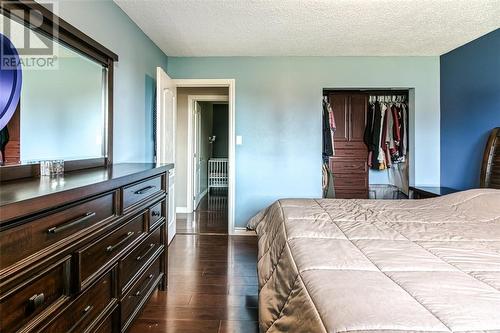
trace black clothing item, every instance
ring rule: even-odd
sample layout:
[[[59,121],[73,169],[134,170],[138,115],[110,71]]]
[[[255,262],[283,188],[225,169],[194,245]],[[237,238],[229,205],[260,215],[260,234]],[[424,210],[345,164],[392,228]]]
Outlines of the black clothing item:
[[[399,156],[402,157],[403,157],[405,153],[404,148],[403,140],[405,140],[404,133],[407,125],[406,120],[403,112],[401,107],[399,110],[398,117],[400,120],[400,130],[399,128],[400,134],[400,138],[401,142],[399,146]]]
[[[326,102],[323,102],[323,150],[322,152],[323,160],[326,164],[328,161],[328,157],[333,156],[333,151],[331,133],[329,121],[329,115]]]
[[[0,131],[0,150],[1,156],[0,165],[4,165],[5,161],[5,150],[6,146],[8,143],[10,138],[9,135],[8,127],[6,126],[1,130]]]
[[[382,115],[381,106],[378,100],[374,105],[373,129],[371,139],[371,147],[370,151],[372,151],[372,169],[379,169],[380,164],[378,158],[380,147],[380,136],[382,128],[381,125]]]
[[[365,129],[364,136],[363,140],[369,151],[372,151],[376,148],[373,146],[372,137],[373,130],[374,124],[374,120],[375,108],[374,104],[368,104],[367,115],[367,124]]]

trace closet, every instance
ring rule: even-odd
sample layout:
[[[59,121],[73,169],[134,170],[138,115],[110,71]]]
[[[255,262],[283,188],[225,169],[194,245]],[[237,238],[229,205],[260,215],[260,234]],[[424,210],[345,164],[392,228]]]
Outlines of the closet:
[[[364,199],[381,197],[395,199],[408,192],[408,172],[406,155],[408,146],[408,109],[407,105],[408,97],[408,90],[325,90],[323,94],[323,197],[330,198],[349,199],[353,198]],[[373,183],[369,180],[373,177]]]

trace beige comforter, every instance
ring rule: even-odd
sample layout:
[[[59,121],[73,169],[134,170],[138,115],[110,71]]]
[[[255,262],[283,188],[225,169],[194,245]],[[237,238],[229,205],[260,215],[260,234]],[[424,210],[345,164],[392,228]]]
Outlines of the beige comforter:
[[[249,226],[256,229],[259,239],[259,252],[258,269],[260,289],[259,300],[260,332],[400,332],[404,331],[433,332],[500,332],[500,190],[481,189],[467,191],[433,199],[396,201],[291,199],[278,201],[252,219]]]

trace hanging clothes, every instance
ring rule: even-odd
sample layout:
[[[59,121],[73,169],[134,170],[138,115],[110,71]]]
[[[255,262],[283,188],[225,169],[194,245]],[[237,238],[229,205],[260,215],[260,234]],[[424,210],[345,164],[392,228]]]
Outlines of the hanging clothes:
[[[328,165],[329,164],[324,163],[322,167],[323,177],[322,176],[323,184],[323,198],[335,198],[334,176]]]
[[[370,99],[370,103],[368,103],[367,118],[367,123],[364,135],[364,141],[368,148],[368,166],[373,169],[378,170],[384,170],[390,168],[395,164],[405,162],[407,153],[408,141],[408,134],[407,107],[406,103],[393,103],[393,96],[390,103],[384,96],[385,101],[381,101]]]
[[[333,157],[335,154],[334,135],[335,135],[336,127],[334,113],[333,109],[330,103],[329,102],[327,97],[324,97],[324,103],[326,103],[327,111],[328,109],[329,119],[329,123],[331,135],[332,155]]]
[[[386,116],[387,106],[384,102],[381,107],[381,118],[380,127],[381,129],[378,141],[378,154],[377,158],[379,166],[379,170],[384,170],[386,167],[385,145],[385,140],[387,127],[386,122]]]
[[[369,151],[368,160],[368,166],[374,169],[379,169],[379,161],[380,139],[381,131],[382,117],[381,104],[377,101],[369,106],[373,115],[368,116],[373,121],[367,127],[365,131],[365,143],[367,146]]]
[[[323,124],[322,128],[323,132],[323,148],[322,152],[323,162],[328,163],[329,156],[333,156],[332,133],[330,127],[330,117],[327,105],[328,103],[323,98],[323,113],[322,120]]]
[[[323,162],[322,171],[323,169],[323,198],[335,198],[334,176],[329,164],[329,158],[335,154],[334,145],[334,135],[336,130],[336,126],[334,114],[333,109],[328,99],[325,95],[323,98]]]

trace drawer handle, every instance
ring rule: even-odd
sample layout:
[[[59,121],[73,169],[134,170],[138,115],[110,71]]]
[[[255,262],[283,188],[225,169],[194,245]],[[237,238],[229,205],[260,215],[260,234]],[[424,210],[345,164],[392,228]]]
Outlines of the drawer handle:
[[[62,224],[58,226],[49,228],[47,231],[48,233],[55,234],[63,231],[74,226],[84,222],[91,218],[95,216],[97,214],[94,212],[87,212],[82,216],[73,220],[71,220]]]
[[[136,257],[136,261],[140,261],[146,257],[150,251],[154,248],[155,244],[156,243],[151,243],[148,248],[145,252],[145,253],[141,255]]]
[[[45,303],[45,298],[44,293],[39,293],[41,294],[36,294],[32,296],[28,299],[28,311],[30,312],[34,312],[34,311]]]
[[[161,216],[161,212],[159,211],[152,211],[152,216],[154,217],[158,216]]]
[[[137,297],[141,295],[148,287],[148,285],[147,281],[145,281],[146,285],[147,286],[145,286],[141,289],[136,292],[133,296]],[[147,278],[147,280],[151,280],[154,276],[154,274],[150,274]]]
[[[149,186],[145,187],[134,192],[134,194],[141,195],[146,193],[155,188],[155,186]]]
[[[127,233],[124,238],[114,245],[111,245],[106,248],[107,253],[108,252],[111,252],[115,250],[115,249],[119,247],[130,239],[136,233],[131,231]]]
[[[82,310],[83,314],[73,326],[69,329],[68,333],[72,332],[84,321],[86,317],[90,314],[94,307],[90,305],[89,305]]]

